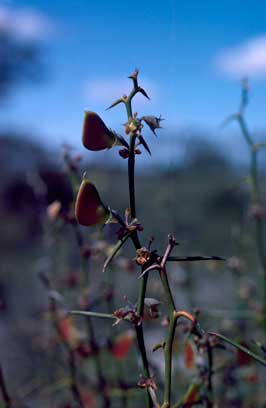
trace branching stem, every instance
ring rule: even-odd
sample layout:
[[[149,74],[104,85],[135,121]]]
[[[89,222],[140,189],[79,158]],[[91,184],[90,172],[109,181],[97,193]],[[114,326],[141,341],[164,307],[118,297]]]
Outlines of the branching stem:
[[[132,133],[130,136],[128,165],[129,199],[131,214],[131,218],[136,218],[135,188],[135,150],[136,134]],[[136,327],[136,333],[138,345],[141,355],[144,372],[146,377],[150,377],[149,365],[147,355],[144,338],[143,327],[142,323]],[[144,309],[144,303],[147,285],[148,273],[141,281],[138,298],[137,307],[137,311],[139,316],[143,317]],[[133,83],[134,87],[132,91],[128,97],[125,103],[128,119],[129,121],[132,117],[132,107],[131,103],[132,99],[137,92],[137,80],[133,79]],[[137,250],[141,247],[137,232],[134,232],[131,236],[134,245]],[[152,408],[153,404],[149,392],[147,392],[147,403],[149,408]]]

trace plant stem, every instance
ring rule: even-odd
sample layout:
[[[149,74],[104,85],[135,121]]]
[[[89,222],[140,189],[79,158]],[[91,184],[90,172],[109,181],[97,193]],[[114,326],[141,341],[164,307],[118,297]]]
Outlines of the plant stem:
[[[113,248],[112,251],[105,261],[104,264],[103,269],[103,271],[104,273],[112,261],[113,259],[119,251],[126,241],[129,238],[130,234],[126,234],[121,240],[119,240]]]
[[[208,383],[207,387],[208,389],[207,408],[212,408],[213,406],[213,384],[212,380],[213,372],[213,350],[208,340],[207,343],[207,349],[208,367]]]
[[[82,311],[76,310],[78,311],[73,310],[68,313],[75,315],[80,315],[90,317],[92,317],[106,319],[116,320],[116,317],[114,315],[105,313],[101,313],[89,311]]]
[[[78,404],[81,408],[85,408],[80,392],[77,385],[77,369],[76,365],[74,352],[70,347],[66,346],[66,342],[65,345],[68,351],[68,356],[70,372],[70,384],[74,400],[76,400]]]
[[[114,298],[114,292],[115,286],[114,275],[115,277],[114,271],[111,266],[107,269],[106,277],[107,291],[108,291],[106,299],[108,314],[112,314],[115,309]],[[113,366],[114,371],[113,372],[112,377],[114,380],[115,384],[123,390],[124,390],[125,381],[124,380],[124,373],[122,361],[117,361]],[[129,401],[127,392],[122,392],[120,400],[122,407],[128,408]],[[108,342],[109,340],[109,344],[111,351],[115,341],[114,332],[111,327]]]
[[[98,389],[99,393],[105,388],[106,382],[103,373],[99,352],[100,349],[97,342],[94,329],[93,324],[89,316],[86,320],[86,327],[89,341],[91,346],[95,352],[93,358],[96,373],[98,382]],[[89,286],[89,258],[82,256],[82,252],[85,243],[83,235],[78,224],[74,222],[73,226],[75,234],[76,240],[79,249],[81,264],[82,272],[81,288]],[[78,188],[79,180],[79,176],[76,170],[73,170],[69,165],[69,175],[73,193],[73,196]],[[101,392],[103,396],[104,404],[104,408],[109,408],[111,403],[108,394],[105,392]]]
[[[258,147],[254,142],[251,136],[242,112],[238,116],[238,120],[240,128],[248,146],[250,154],[250,172],[251,188],[252,202],[253,206],[260,206],[260,198],[258,176],[258,165],[257,161]],[[262,220],[260,216],[255,216],[255,237],[257,249],[258,256],[263,270],[263,284],[262,307],[262,311],[264,317],[266,311],[266,247],[264,233],[264,226]],[[263,324],[266,332],[266,321],[265,316],[263,319]]]
[[[105,408],[109,408],[111,404],[109,396],[104,390],[106,383],[105,378],[103,372],[101,361],[99,353],[100,349],[97,342],[95,333],[92,321],[91,322],[91,317],[94,316],[106,318],[108,316],[105,314],[100,314],[100,316],[96,313],[90,312],[86,321],[86,325],[89,341],[92,348],[95,351],[93,359],[96,373],[98,382],[98,391],[103,395],[104,405]],[[88,267],[89,259],[82,256],[82,249],[84,245],[84,239],[82,234],[78,225],[76,223],[75,227],[77,243],[79,247],[81,259],[81,263],[83,272],[83,278],[85,286],[87,286],[89,282],[89,278]]]
[[[129,193],[129,201],[130,205],[131,215],[132,218],[136,218],[136,214],[135,193],[135,151],[134,153],[135,147],[136,135],[132,134],[130,137],[129,153],[128,164],[128,173]]]
[[[176,309],[175,304],[167,276],[166,265],[169,256],[172,250],[176,244],[174,238],[169,235],[169,242],[161,262],[160,276],[163,286],[164,291],[169,309],[169,324],[165,348],[164,347],[165,367],[165,378],[164,395],[164,399],[163,408],[167,408],[171,406],[171,394],[172,372],[172,354],[173,344],[178,314],[176,313]]]
[[[129,152],[128,165],[128,175],[129,195],[129,199],[131,214],[131,218],[136,218],[135,190],[135,149],[136,135],[131,133],[130,138]],[[145,377],[150,377],[149,365],[147,357],[146,348],[144,339],[143,326],[142,321],[141,324],[135,327],[138,345],[141,355],[144,371]],[[137,306],[137,311],[140,317],[143,317],[144,309],[144,303],[146,291],[147,284],[148,274],[141,281],[139,291]],[[136,85],[134,81],[134,88],[125,104],[127,112],[128,120],[132,117],[132,110],[131,101],[134,95]],[[130,234],[134,245],[136,249],[142,248],[138,236],[137,232]],[[152,400],[147,389],[147,406],[150,408],[153,406]]]
[[[223,341],[229,344],[238,349],[244,353],[248,355],[255,360],[264,366],[266,366],[266,360],[262,358],[258,355],[254,353],[245,347],[238,343],[219,333],[214,332],[210,332],[208,333],[217,337]]]
[[[136,326],[136,332],[138,344],[141,352],[141,355],[144,369],[144,373],[146,377],[150,377],[149,365],[147,357],[146,349],[145,345],[143,329],[142,322],[140,326]],[[138,303],[137,307],[137,311],[138,315],[143,317],[144,311],[144,305],[146,289],[147,285],[148,275],[147,273],[143,278],[140,285]],[[149,398],[150,400],[150,395]]]
[[[5,405],[3,406],[6,408],[11,408],[12,406],[12,404],[11,399],[7,390],[6,384],[4,378],[2,367],[0,365],[0,386],[3,400]]]
[[[68,342],[63,338],[58,326],[58,319],[59,321],[57,306],[56,302],[54,298],[50,297],[52,316],[54,326],[61,341],[61,343],[67,355],[68,364],[69,368],[70,376],[70,388],[74,401],[76,401],[80,408],[85,408],[78,385],[77,370],[74,352]]]
[[[173,312],[176,310],[174,301],[170,287],[166,271],[165,269],[164,269],[160,271],[160,277],[163,285],[164,291],[166,298],[167,302],[171,312]]]
[[[171,394],[172,372],[172,351],[175,332],[176,326],[177,317],[173,311],[171,314],[170,312],[170,320],[169,324],[167,337],[164,351],[165,357],[165,378],[164,399],[164,404],[165,408],[170,407],[171,401]]]

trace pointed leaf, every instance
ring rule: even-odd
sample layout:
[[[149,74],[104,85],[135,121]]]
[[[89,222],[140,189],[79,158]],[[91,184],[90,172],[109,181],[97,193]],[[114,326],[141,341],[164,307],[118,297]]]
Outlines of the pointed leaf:
[[[221,257],[217,256],[189,256],[181,257],[169,256],[167,259],[167,261],[173,261],[171,262],[177,261],[175,262],[194,261],[203,261],[214,260],[225,261],[225,259]]]
[[[151,156],[151,152],[145,140],[141,134],[139,137],[138,136],[140,142],[144,147]]]
[[[139,87],[138,90],[138,92],[142,93],[146,98],[150,100],[150,98],[146,92],[143,88]]]
[[[121,103],[124,103],[124,101],[121,97],[120,99],[118,99],[112,103],[109,107],[106,108],[106,110],[108,110],[116,106]]]

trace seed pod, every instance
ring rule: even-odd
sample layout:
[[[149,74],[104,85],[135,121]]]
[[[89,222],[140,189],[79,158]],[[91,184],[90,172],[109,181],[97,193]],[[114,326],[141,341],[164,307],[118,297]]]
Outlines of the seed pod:
[[[90,182],[86,179],[84,179],[79,189],[76,201],[75,209],[75,213],[77,221],[82,225],[86,226],[90,226],[105,223],[109,216],[109,212],[102,202],[100,198],[99,194],[95,186]]]

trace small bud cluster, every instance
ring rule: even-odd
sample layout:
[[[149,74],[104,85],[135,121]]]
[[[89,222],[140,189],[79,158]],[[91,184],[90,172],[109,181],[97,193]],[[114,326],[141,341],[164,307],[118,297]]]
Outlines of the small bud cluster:
[[[142,322],[142,317],[138,315],[136,308],[135,308],[127,306],[123,308],[120,308],[114,311],[113,314],[116,318],[116,322],[113,324],[116,325],[121,322],[119,321],[126,320],[127,320],[131,322],[134,326],[139,326]]]

